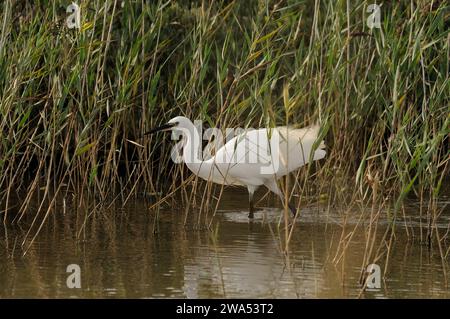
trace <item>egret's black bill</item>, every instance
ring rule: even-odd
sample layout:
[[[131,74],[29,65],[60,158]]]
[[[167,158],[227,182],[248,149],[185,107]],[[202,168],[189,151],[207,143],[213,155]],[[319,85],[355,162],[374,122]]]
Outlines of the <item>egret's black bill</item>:
[[[168,123],[161,126],[155,128],[145,133],[144,134],[144,135],[148,135],[153,134],[160,131],[165,131],[169,130],[173,127],[176,126],[176,123]]]

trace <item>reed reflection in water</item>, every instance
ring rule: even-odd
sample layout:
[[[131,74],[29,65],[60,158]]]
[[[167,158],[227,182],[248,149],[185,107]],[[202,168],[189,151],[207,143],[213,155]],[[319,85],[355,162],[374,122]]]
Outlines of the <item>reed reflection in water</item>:
[[[249,221],[245,211],[235,208],[240,205],[232,194],[214,218],[212,231],[198,230],[192,225],[183,225],[184,211],[161,210],[157,219],[144,202],[129,203],[125,208],[102,209],[91,214],[82,228],[90,209],[81,207],[76,211],[54,212],[24,257],[21,245],[28,227],[9,226],[0,228],[0,298],[29,297],[33,298],[74,297],[92,298],[103,297],[144,298],[161,297],[216,298],[226,297],[323,298],[356,297],[370,298],[449,297],[442,261],[436,247],[430,249],[407,236],[404,231],[397,231],[385,278],[379,291],[361,292],[359,281],[366,243],[365,227],[357,227],[344,254],[340,255],[338,245],[343,231],[341,214],[327,212],[318,206],[303,208],[302,217],[297,223],[288,254],[284,254],[281,249],[283,223],[278,225],[279,209],[265,209],[256,214],[255,221]],[[69,289],[66,285],[68,264],[78,264],[81,269],[82,289]],[[379,264],[384,270],[384,258]],[[383,232],[382,222],[378,233]],[[350,232],[355,227],[346,227]]]

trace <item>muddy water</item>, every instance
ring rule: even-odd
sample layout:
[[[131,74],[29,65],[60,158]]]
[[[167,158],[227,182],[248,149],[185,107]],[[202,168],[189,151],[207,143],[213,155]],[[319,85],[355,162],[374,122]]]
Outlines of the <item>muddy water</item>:
[[[33,244],[23,256],[29,240],[23,245],[27,227],[0,227],[0,298],[21,297],[81,297],[88,298],[107,297],[130,298],[175,297],[200,298],[240,297],[263,298],[351,298],[356,297],[369,298],[450,297],[443,266],[448,268],[448,259],[443,261],[437,244],[429,248],[418,240],[418,223],[411,219],[399,223],[388,260],[383,257],[377,262],[385,274],[381,280],[381,288],[362,292],[359,281],[366,243],[366,227],[364,223],[357,227],[358,215],[347,214],[345,226],[343,213],[315,205],[302,208],[302,216],[291,239],[289,253],[285,254],[280,250],[284,236],[283,225],[280,220],[281,209],[262,207],[251,222],[246,215],[246,196],[244,192],[231,190],[226,192],[212,225],[213,232],[197,229],[192,221],[197,218],[193,212],[188,226],[184,226],[184,211],[166,207],[157,214],[149,210],[145,202],[130,202],[123,208],[119,206],[96,210],[80,207],[78,209],[54,212],[50,217]],[[79,264],[81,288],[68,289],[66,282],[69,273],[65,270],[69,264]],[[448,210],[442,213],[439,229],[443,237],[450,220]],[[339,243],[342,236],[346,236],[355,230],[343,255]],[[384,229],[382,221],[377,232],[382,236]],[[419,210],[412,202],[407,210]],[[88,213],[88,223],[82,227]],[[446,252],[445,239],[442,248]]]

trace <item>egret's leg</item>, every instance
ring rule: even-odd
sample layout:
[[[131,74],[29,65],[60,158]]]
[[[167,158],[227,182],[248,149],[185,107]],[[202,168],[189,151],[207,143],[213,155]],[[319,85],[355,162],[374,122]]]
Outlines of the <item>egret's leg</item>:
[[[253,186],[249,185],[246,187],[248,188],[249,196],[249,211],[248,218],[253,219],[254,217],[254,204],[253,197],[254,193],[257,188],[257,186]]]
[[[249,212],[248,217],[249,219],[253,219],[254,217],[254,207],[253,198],[250,198],[249,203]]]
[[[288,202],[288,206],[294,218],[296,216],[297,210],[295,206],[290,202]]]
[[[285,199],[275,180],[273,179],[268,181],[264,184],[264,185],[271,191],[280,197],[281,201],[284,202],[285,200]],[[296,216],[296,212],[297,212],[296,208],[292,203],[288,202],[288,206],[290,210],[294,217]]]

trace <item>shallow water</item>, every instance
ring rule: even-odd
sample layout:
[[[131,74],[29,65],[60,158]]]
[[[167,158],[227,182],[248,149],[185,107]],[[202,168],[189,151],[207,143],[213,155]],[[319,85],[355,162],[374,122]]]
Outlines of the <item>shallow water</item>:
[[[212,224],[212,232],[197,229],[192,222],[184,226],[184,210],[163,208],[158,214],[148,210],[148,204],[141,202],[128,203],[125,208],[118,206],[92,212],[92,207],[53,213],[26,254],[22,256],[29,240],[22,245],[28,227],[0,227],[0,298],[21,297],[85,297],[153,298],[158,297],[216,298],[224,297],[279,298],[401,298],[422,297],[427,298],[450,297],[443,266],[448,267],[448,260],[443,262],[437,244],[429,248],[418,240],[418,220],[409,219],[400,222],[388,261],[383,257],[377,262],[385,273],[380,289],[362,292],[359,280],[366,246],[366,226],[358,226],[358,214],[348,214],[343,228],[344,214],[337,209],[326,209],[318,205],[304,207],[290,243],[289,254],[282,253],[280,248],[284,237],[284,224],[279,222],[282,210],[275,208],[262,208],[251,222],[247,219],[246,194],[238,190],[227,190]],[[80,265],[81,288],[69,289],[66,284],[67,274],[66,269],[69,264]],[[338,262],[340,238],[356,228],[345,252]],[[439,228],[443,236],[449,223],[449,210],[442,212]],[[377,232],[380,238],[385,230],[382,219]],[[411,202],[407,209],[414,214],[417,205]],[[87,213],[91,214],[85,228],[82,228]],[[189,220],[195,220],[197,216],[193,213]],[[408,234],[402,224],[408,225]],[[444,253],[448,249],[443,242]],[[415,231],[415,239],[410,233]],[[377,238],[376,249],[380,242]]]

